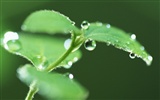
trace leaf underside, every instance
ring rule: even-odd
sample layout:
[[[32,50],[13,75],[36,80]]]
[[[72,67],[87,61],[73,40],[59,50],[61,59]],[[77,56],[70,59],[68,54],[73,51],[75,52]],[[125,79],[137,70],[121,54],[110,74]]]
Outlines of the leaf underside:
[[[93,23],[92,22],[87,30],[83,30],[84,32],[85,37],[86,39],[90,38],[97,41],[102,42],[104,42],[108,44],[108,45],[112,44],[111,45],[115,46],[115,47],[123,50],[134,54],[138,57],[143,59],[146,63],[148,65],[150,65],[152,61],[152,57],[145,51],[143,46],[136,40],[132,39],[129,34],[125,34],[127,33],[115,27],[111,26],[110,25],[110,24]]]
[[[21,80],[22,81],[28,85],[32,84],[30,83],[36,80],[37,82],[37,86],[39,89],[38,93],[49,99],[60,100],[84,100],[88,95],[88,93],[86,89],[73,79],[70,79],[66,76],[53,72],[52,73],[44,72],[37,71],[32,65],[26,64],[26,65],[22,67],[17,70],[18,74],[18,75]]]
[[[47,35],[43,34],[36,35],[38,34],[22,33],[23,32],[19,33],[19,39],[17,41],[21,44],[18,44],[22,47],[18,50],[14,51],[10,51],[10,49],[6,49],[9,51],[14,54],[19,55],[27,59],[33,63],[33,65],[37,67],[41,66],[46,67],[52,64],[65,52],[66,52],[66,49],[64,47],[64,43],[65,39],[64,38],[60,38]],[[63,62],[63,63],[58,65],[57,67],[68,63],[70,61],[75,62],[73,61],[75,57],[79,59],[80,59],[81,55],[81,54],[80,50],[77,50],[69,55]],[[7,44],[3,44],[4,48]],[[13,48],[9,47],[10,48],[12,49]]]

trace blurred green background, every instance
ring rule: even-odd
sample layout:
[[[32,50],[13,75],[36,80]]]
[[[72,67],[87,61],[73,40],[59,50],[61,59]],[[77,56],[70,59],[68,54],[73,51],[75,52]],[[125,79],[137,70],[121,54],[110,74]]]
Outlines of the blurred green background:
[[[106,46],[106,44],[101,43],[97,43],[97,47],[94,51],[90,52],[85,50],[83,46],[81,48],[83,55],[82,59],[78,62],[74,64],[72,68],[67,70],[62,68],[56,71],[63,72],[70,72],[74,74],[76,80],[77,80],[90,91],[90,94],[88,100],[153,100],[160,100],[160,82],[159,84],[160,76],[160,49],[159,51],[160,43],[160,2],[158,1],[145,0],[141,1],[110,1],[97,1],[87,1],[83,0],[79,1],[46,1],[42,0],[38,1],[25,0],[17,1],[9,1],[5,0],[1,2],[1,35],[7,30],[16,31],[20,31],[21,24],[28,15],[34,11],[39,10],[45,9],[58,11],[67,16],[72,20],[75,21],[77,26],[80,27],[80,25],[83,20],[87,20],[90,22],[100,21],[105,23],[109,23],[114,26],[121,28],[127,32],[136,34],[137,39],[154,58],[152,65],[148,67],[146,65],[141,59],[130,59],[127,52],[116,49],[112,46]],[[23,58],[9,53],[0,46],[1,54],[0,62],[1,66],[1,100],[23,100],[28,92],[28,87],[24,84],[20,82],[16,75],[16,69],[20,66],[30,62]],[[35,100],[44,100],[44,98],[38,95],[35,95]]]

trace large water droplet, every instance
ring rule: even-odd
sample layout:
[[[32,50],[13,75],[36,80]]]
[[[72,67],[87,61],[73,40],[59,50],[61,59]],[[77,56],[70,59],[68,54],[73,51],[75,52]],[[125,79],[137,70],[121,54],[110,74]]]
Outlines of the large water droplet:
[[[109,28],[112,26],[109,24],[107,24],[106,27]]]
[[[7,51],[8,50],[12,52],[16,52],[20,50],[21,48],[22,47],[20,42],[18,41],[20,40],[9,40],[5,45],[4,43],[4,47]]]
[[[64,46],[66,50],[68,50],[71,44],[72,39],[71,41],[71,39],[67,39],[66,41],[65,39]]]
[[[9,32],[7,32],[4,34],[4,38],[2,42],[3,42],[4,48],[12,52],[15,52],[20,50],[21,48],[21,44],[19,40],[17,39],[19,39],[19,35],[15,32],[8,31]]]
[[[88,28],[90,25],[91,24],[87,21],[83,21],[81,24],[81,28],[84,29],[88,29]]]
[[[130,53],[129,56],[132,60],[133,59],[136,57],[136,54],[132,53]]]
[[[136,39],[136,35],[134,34],[132,34],[131,37],[132,40],[135,40]]]
[[[96,42],[95,41],[91,39],[87,39],[84,44],[84,46],[87,50],[91,51],[95,49],[96,47]]]

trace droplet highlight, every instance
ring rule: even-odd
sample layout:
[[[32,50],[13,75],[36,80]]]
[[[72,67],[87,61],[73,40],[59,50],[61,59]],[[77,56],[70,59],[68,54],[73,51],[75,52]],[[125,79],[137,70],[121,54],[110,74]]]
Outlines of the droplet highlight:
[[[140,48],[141,50],[145,50],[144,46],[141,46]]]
[[[68,50],[71,44],[72,39],[71,41],[71,39],[67,39],[67,41],[66,39],[64,43],[64,47],[67,51]]]
[[[148,56],[148,60],[151,61],[153,60],[153,57],[152,56]]]
[[[110,28],[111,26],[112,25],[108,24],[107,23],[106,28]]]
[[[107,42],[106,45],[109,46],[111,45],[111,42]]]
[[[81,24],[81,28],[84,29],[88,29],[90,25],[91,24],[87,21],[83,21]]]
[[[5,33],[4,36],[3,42],[5,45],[8,41],[13,40],[18,40],[19,38],[19,37],[18,33],[9,31]]]
[[[132,53],[130,53],[129,56],[132,60],[133,59],[136,57],[136,54]]]
[[[93,51],[96,47],[96,42],[95,41],[91,39],[87,39],[84,44],[85,49],[87,49],[89,51]]]
[[[73,74],[70,74],[68,75],[70,79],[73,79],[74,78]]]
[[[134,34],[132,34],[131,37],[132,40],[135,40],[136,39],[136,35]]]
[[[74,75],[70,73],[65,73],[64,76],[66,76],[70,79],[74,79]]]

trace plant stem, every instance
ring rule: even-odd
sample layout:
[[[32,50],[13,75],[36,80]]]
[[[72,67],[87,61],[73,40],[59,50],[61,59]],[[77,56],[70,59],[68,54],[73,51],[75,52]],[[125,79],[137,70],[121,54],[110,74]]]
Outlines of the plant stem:
[[[51,71],[63,61],[74,49],[74,45],[76,37],[73,33],[72,35],[72,42],[69,48],[56,62],[52,64],[43,71],[45,71],[50,72]],[[35,81],[30,85],[30,89],[25,100],[32,100],[34,96],[34,95],[38,90],[38,88],[36,86],[36,81]]]
[[[31,83],[29,91],[26,98],[24,99],[27,100],[32,100],[34,98],[34,94],[38,91],[38,88],[36,86],[36,81],[33,81],[33,83]]]
[[[69,48],[57,61],[49,66],[49,68],[48,66],[45,70],[49,72],[51,71],[63,61],[74,49],[74,45],[76,37],[75,37],[73,33],[72,38],[72,42]]]

